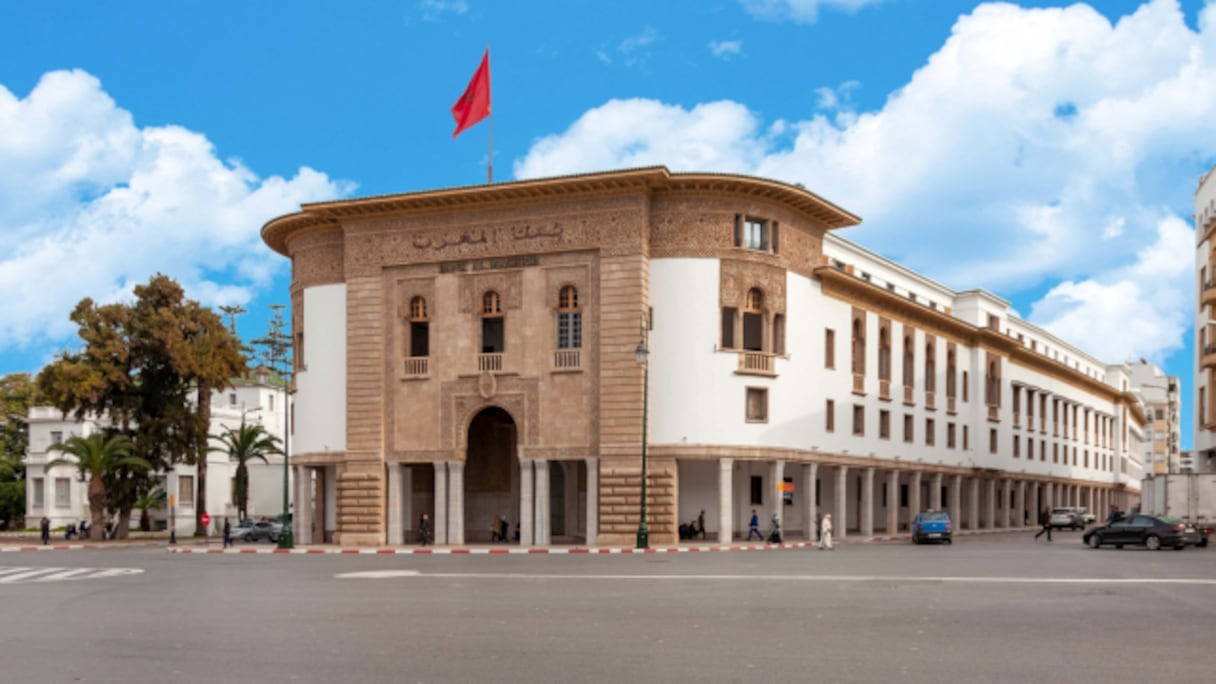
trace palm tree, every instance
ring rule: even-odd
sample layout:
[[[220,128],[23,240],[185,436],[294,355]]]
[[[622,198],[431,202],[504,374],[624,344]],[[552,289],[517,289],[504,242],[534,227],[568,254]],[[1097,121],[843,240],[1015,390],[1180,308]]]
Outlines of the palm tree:
[[[235,478],[235,501],[240,519],[245,519],[249,490],[249,475],[247,465],[252,459],[259,458],[264,462],[268,463],[267,455],[283,453],[278,446],[280,440],[266,431],[261,424],[246,424],[242,422],[239,428],[233,428],[213,437],[222,443],[223,447],[212,447],[209,451],[227,453],[230,460],[237,463]]]
[[[48,462],[44,468],[48,471],[60,465],[75,466],[82,481],[88,480],[88,494],[91,524],[94,530],[100,531],[104,529],[104,517],[107,501],[105,477],[114,470],[124,466],[139,470],[147,470],[151,467],[146,460],[132,455],[132,445],[128,437],[119,433],[108,437],[102,433],[94,433],[86,437],[74,436],[50,448],[73,458],[57,458]]]
[[[140,509],[141,513],[139,525],[141,531],[147,532],[151,530],[151,523],[148,511],[152,508],[158,508],[164,504],[166,497],[166,492],[159,486],[154,486],[145,491],[141,492],[135,502],[135,507]]]

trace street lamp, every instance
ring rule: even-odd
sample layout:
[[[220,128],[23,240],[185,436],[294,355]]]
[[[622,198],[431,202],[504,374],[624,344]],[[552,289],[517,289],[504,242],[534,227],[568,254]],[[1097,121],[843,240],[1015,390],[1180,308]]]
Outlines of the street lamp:
[[[635,352],[636,362],[643,367],[643,406],[641,444],[641,490],[640,519],[636,537],[636,549],[649,549],[649,535],[647,521],[647,430],[648,404],[648,359],[649,351],[647,347],[646,320],[643,314],[640,329],[640,340]]]

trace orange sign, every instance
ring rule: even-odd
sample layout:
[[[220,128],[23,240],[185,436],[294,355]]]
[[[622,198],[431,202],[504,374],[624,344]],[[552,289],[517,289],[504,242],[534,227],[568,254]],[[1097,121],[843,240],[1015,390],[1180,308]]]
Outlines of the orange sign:
[[[783,482],[778,484],[778,490],[784,492],[795,492],[795,487],[794,483],[790,482]]]

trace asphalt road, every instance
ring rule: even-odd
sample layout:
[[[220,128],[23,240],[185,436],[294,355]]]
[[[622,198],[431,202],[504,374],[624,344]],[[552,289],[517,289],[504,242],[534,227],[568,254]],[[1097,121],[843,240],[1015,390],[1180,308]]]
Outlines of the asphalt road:
[[[0,681],[7,682],[678,682],[1133,682],[1212,682],[1216,676],[1216,549],[1169,551],[1085,549],[1076,534],[1058,534],[1056,543],[1035,543],[1027,533],[960,539],[952,546],[858,545],[827,552],[807,550],[595,556],[381,556],[181,555],[150,548],[0,554]]]

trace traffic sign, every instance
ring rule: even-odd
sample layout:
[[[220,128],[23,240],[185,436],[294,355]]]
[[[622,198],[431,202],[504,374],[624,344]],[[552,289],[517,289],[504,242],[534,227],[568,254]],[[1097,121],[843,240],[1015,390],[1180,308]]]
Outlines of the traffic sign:
[[[203,526],[205,527],[209,525],[211,520],[210,516],[205,511],[201,515],[201,521]]]

